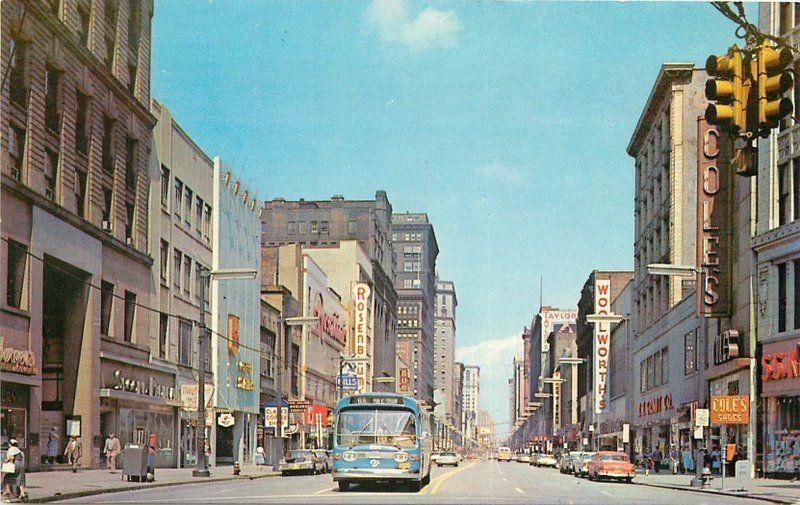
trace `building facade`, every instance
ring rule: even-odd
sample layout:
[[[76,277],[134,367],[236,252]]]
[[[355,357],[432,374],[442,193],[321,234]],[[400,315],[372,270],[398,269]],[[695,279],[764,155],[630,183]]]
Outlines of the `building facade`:
[[[132,430],[134,413],[145,411],[154,403],[164,404],[164,417],[145,419],[145,429],[156,429],[155,422],[169,425],[157,442],[160,448],[174,447],[176,405],[174,374],[146,365],[150,351],[150,312],[140,307],[150,305],[151,284],[148,233],[148,163],[155,120],[149,111],[150,29],[154,3],[148,0],[102,1],[25,2],[12,0],[0,3],[1,44],[4,79],[0,125],[2,180],[0,192],[0,270],[3,307],[0,324],[2,330],[3,380],[0,390],[3,418],[0,430],[3,442],[11,437],[18,439],[32,471],[48,465],[40,460],[53,433],[57,434],[58,455],[63,451],[67,433],[79,434],[83,441],[82,467],[100,465],[100,439],[109,430],[117,430],[123,443],[138,441],[139,432]]]
[[[436,259],[439,251],[433,227],[425,213],[392,214],[392,241],[395,257],[398,263],[395,285],[398,295],[398,318],[397,351],[412,368],[408,371],[410,394],[429,405],[433,405],[434,373],[434,312]]]
[[[391,237],[391,224],[392,208],[385,191],[377,191],[374,200],[347,200],[338,195],[324,201],[289,201],[279,198],[264,203],[264,211],[262,215],[262,268],[264,283],[276,283],[278,257],[278,247],[288,244],[300,244],[307,249],[336,247],[341,241],[357,241],[371,262],[373,321],[373,346],[372,379],[398,376],[395,381],[398,385],[402,379],[396,369],[397,295],[394,286],[395,265]]]
[[[480,367],[475,365],[465,365],[463,377],[462,426],[462,430],[464,434],[465,446],[469,440],[475,442],[475,431],[480,402],[479,403],[480,385]]]
[[[442,390],[443,415],[447,422],[452,424],[456,423],[456,394],[454,377],[456,330],[456,317],[457,299],[453,281],[437,280],[434,307],[435,318],[434,323],[434,388]]]

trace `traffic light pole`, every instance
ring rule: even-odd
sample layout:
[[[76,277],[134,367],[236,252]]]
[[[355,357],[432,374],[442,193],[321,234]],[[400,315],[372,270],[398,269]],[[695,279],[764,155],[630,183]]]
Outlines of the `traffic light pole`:
[[[696,389],[698,396],[698,408],[705,408],[706,404],[706,391],[703,373],[706,367],[706,362],[708,358],[706,349],[707,331],[707,319],[702,313],[700,315],[698,351],[702,349],[702,353],[696,352],[697,357],[703,355],[703,368],[700,367],[700,360],[697,358],[697,382]],[[695,452],[695,476],[691,482],[691,486],[700,488],[705,487],[705,482],[703,479],[703,472],[705,456],[704,446],[705,440],[705,426],[703,437],[694,440],[697,446]],[[697,291],[697,296],[704,296],[706,276],[704,265],[701,263],[698,274],[699,285]]]

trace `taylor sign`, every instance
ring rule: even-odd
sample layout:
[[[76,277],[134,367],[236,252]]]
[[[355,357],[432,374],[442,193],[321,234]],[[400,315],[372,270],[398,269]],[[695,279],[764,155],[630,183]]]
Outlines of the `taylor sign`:
[[[731,291],[730,242],[732,219],[732,171],[723,160],[722,151],[724,144],[718,130],[701,117],[698,121],[697,204],[697,228],[696,232],[697,256],[700,260],[704,275],[703,285],[698,288],[697,307],[698,315],[706,317],[730,317]]]
[[[365,283],[356,283],[353,288],[354,318],[355,331],[354,344],[354,352],[353,357],[357,359],[367,359],[369,355],[367,332],[369,321],[368,322],[369,299],[371,292],[369,285]],[[356,373],[358,380],[358,387],[357,392],[362,393],[367,391],[368,377],[366,361],[357,361],[355,365]]]
[[[609,365],[610,343],[610,322],[597,322],[594,329],[594,355],[595,413],[607,413],[609,409],[609,392],[607,384]],[[595,279],[595,300],[594,313],[598,315],[606,315],[610,313],[611,295],[611,283],[609,279]]]

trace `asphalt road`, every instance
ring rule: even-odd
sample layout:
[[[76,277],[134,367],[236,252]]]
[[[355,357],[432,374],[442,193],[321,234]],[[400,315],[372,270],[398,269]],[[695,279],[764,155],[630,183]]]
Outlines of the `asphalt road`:
[[[613,504],[703,505],[720,504],[747,505],[765,502],[745,499],[655,488],[632,484],[591,481],[561,474],[555,469],[533,467],[515,462],[478,461],[462,463],[459,467],[434,468],[431,483],[419,492],[411,492],[389,486],[352,487],[349,492],[340,492],[330,475],[309,476],[273,477],[252,480],[188,485],[100,495],[73,501],[79,503],[215,503],[404,503],[531,503],[576,505]]]

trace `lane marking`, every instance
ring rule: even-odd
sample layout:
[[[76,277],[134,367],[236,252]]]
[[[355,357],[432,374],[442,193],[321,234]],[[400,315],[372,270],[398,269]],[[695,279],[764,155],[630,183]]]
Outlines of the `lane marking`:
[[[507,482],[507,479],[503,477],[502,480],[505,482]]]
[[[325,488],[314,493],[314,495],[319,495],[329,491],[333,491],[337,489],[338,488]]]
[[[523,494],[525,493],[518,487],[515,487],[515,489],[518,493]]]
[[[451,471],[440,476],[437,481],[433,486],[430,491],[430,495],[436,494],[442,485],[445,481],[458,473],[467,469],[474,465],[476,463],[471,463],[461,468],[457,468]],[[422,494],[424,490],[419,493]]]
[[[614,495],[606,491],[601,491],[601,493],[609,497],[614,497]]]

